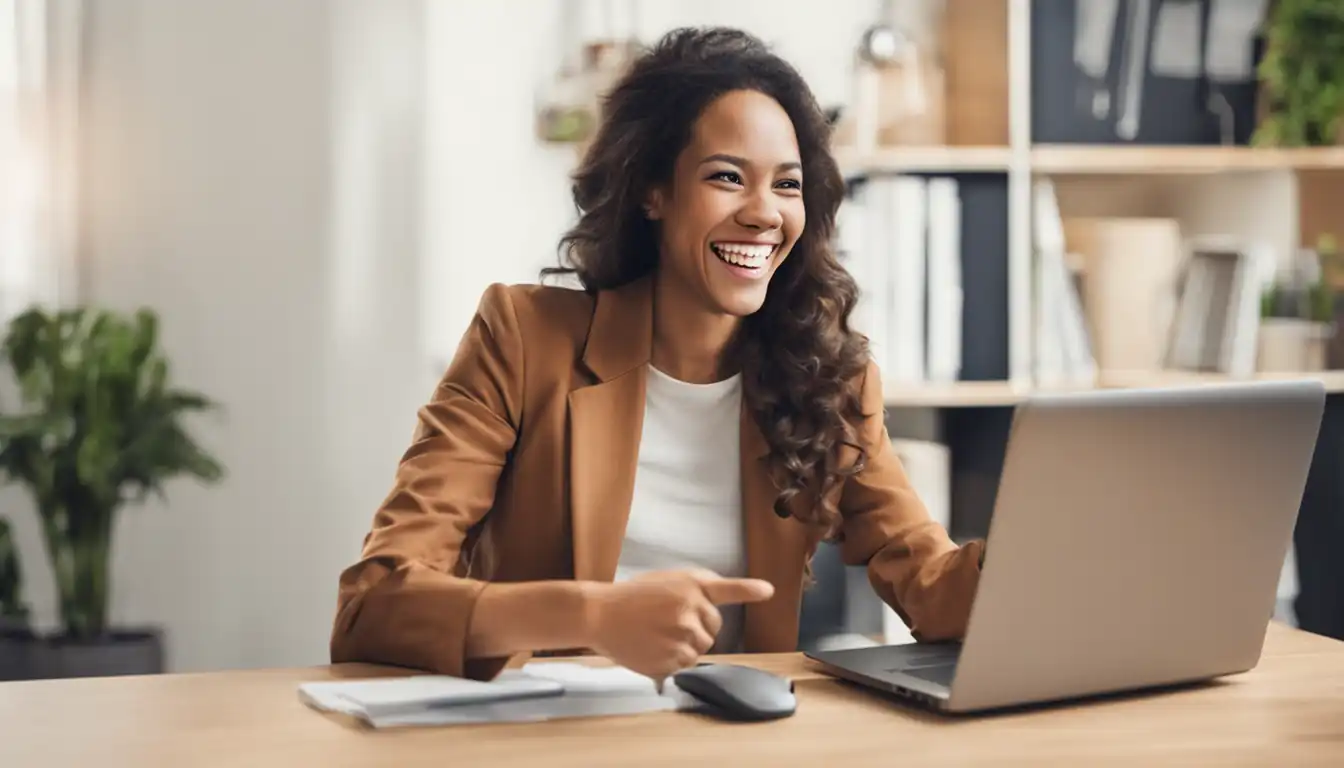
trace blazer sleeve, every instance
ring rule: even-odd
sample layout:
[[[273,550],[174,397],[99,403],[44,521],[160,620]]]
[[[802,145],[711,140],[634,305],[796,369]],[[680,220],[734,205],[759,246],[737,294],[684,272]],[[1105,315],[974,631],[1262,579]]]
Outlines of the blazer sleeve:
[[[493,505],[496,485],[515,441],[521,419],[524,357],[517,319],[508,289],[495,284],[486,291],[454,357],[427,404],[420,408],[413,437],[397,468],[392,489],[375,514],[359,560],[340,574],[337,611],[330,643],[330,661],[391,664],[455,676],[490,678],[497,674],[508,659],[465,660],[465,645],[472,612],[485,583],[462,576],[459,561],[467,536]]]
[[[955,640],[963,637],[978,584],[983,541],[976,540],[958,548],[941,525],[932,519],[911,484],[887,434],[880,372],[871,361],[862,382],[863,417],[857,435],[867,452],[865,468],[845,481],[839,503],[842,519],[840,546],[842,558],[850,565],[866,565],[871,584],[880,597],[905,621],[918,641]]]

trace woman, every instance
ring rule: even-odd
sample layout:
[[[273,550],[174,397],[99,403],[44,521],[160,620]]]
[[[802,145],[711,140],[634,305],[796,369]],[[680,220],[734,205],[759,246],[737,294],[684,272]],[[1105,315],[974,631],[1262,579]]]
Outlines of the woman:
[[[573,189],[581,218],[561,244],[584,291],[547,286],[490,287],[431,401],[420,410],[417,431],[365,542],[362,559],[341,576],[331,660],[377,662],[489,679],[515,654],[592,650],[645,675],[662,679],[710,651],[794,651],[807,563],[821,539],[834,537],[848,563],[867,565],[873,586],[922,639],[954,639],[963,633],[979,576],[980,541],[958,548],[928,515],[907,480],[885,432],[881,384],[864,339],[847,325],[858,290],[831,250],[834,219],[845,188],[828,148],[828,125],[800,75],[751,36],[730,29],[676,30],[643,56],[613,91]]]

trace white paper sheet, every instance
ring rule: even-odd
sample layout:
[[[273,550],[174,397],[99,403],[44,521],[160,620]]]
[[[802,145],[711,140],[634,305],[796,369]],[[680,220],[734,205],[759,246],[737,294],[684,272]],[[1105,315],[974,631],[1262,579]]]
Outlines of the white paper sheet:
[[[510,673],[488,682],[438,675],[417,675],[402,677],[308,683],[300,685],[300,695],[316,705],[336,711],[380,717],[441,707],[484,704],[523,698],[529,699],[561,695],[566,689],[561,681],[539,677]]]
[[[566,718],[629,715],[652,712],[690,710],[698,703],[668,680],[661,695],[650,679],[622,667],[597,668],[569,662],[533,662],[518,670],[507,670],[488,685],[517,691],[531,688],[539,692],[549,691],[553,684],[563,687],[563,695],[543,695],[508,700],[409,707],[384,706],[381,711],[369,711],[360,706],[355,698],[343,694],[343,689],[373,681],[307,683],[300,686],[300,699],[318,710],[350,715],[376,728],[470,724],[535,722]],[[407,691],[424,687],[415,683]],[[421,676],[401,679],[417,681]],[[386,702],[389,696],[385,693],[380,700]]]

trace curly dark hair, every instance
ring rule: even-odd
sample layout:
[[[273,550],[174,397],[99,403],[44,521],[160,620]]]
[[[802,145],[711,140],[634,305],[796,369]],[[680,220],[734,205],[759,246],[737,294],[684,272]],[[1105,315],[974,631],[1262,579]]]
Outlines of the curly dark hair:
[[[848,326],[858,294],[856,283],[838,261],[832,247],[837,211],[845,195],[844,181],[829,150],[831,128],[801,75],[759,40],[746,32],[724,28],[685,28],[672,31],[639,57],[606,97],[600,126],[573,180],[573,197],[580,219],[559,241],[563,267],[543,270],[543,275],[574,274],[588,292],[615,288],[647,275],[658,267],[659,226],[642,214],[648,190],[671,179],[676,158],[689,142],[694,123],[709,104],[730,91],[753,90],[774,98],[791,118],[801,154],[806,225],[790,255],[773,274],[763,307],[744,321],[735,348],[741,364],[744,400],[769,445],[768,465],[779,492],[775,512],[835,532],[840,521],[833,491],[846,476],[861,470],[866,454],[855,433],[854,418],[861,416],[857,387],[869,359],[868,340]],[[858,449],[857,462],[843,467],[838,457],[844,444]]]

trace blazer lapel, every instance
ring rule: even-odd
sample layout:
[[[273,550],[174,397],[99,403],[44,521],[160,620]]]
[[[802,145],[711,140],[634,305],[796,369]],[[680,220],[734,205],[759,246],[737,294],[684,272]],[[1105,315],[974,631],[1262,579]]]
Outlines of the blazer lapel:
[[[804,525],[793,518],[782,519],[773,510],[777,489],[767,469],[768,444],[744,404],[741,420],[741,463],[742,507],[748,576],[772,582],[776,591],[770,601],[746,605],[743,632],[743,651],[751,653],[796,651],[805,561],[815,543]]]
[[[582,362],[598,381],[569,394],[569,475],[574,575],[577,580],[613,581],[631,506],[644,413],[646,380],[652,340],[652,285],[647,277],[619,289],[599,293]]]

